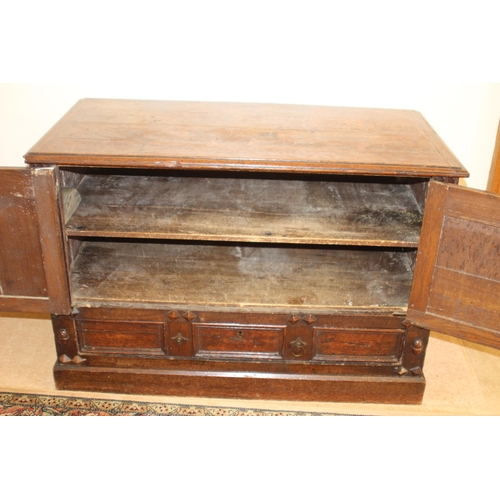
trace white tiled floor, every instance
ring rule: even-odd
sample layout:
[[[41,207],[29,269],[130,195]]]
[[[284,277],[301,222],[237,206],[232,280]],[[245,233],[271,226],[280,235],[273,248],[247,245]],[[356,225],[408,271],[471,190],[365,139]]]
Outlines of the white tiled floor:
[[[500,351],[475,345],[438,334],[432,333],[428,348],[424,370],[427,382],[423,405],[389,405],[291,402],[274,401],[226,400],[186,398],[108,395],[87,393],[75,393],[82,396],[108,397],[162,402],[166,401],[188,404],[200,404],[307,411],[323,411],[346,414],[399,415],[500,415]],[[56,391],[52,375],[52,370],[56,356],[50,319],[44,316],[0,314],[0,391],[7,391],[52,394]]]

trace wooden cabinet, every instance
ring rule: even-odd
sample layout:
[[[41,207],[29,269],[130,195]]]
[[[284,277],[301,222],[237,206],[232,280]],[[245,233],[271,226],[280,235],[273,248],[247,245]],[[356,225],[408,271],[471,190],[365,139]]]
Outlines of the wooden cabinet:
[[[214,397],[403,403],[420,403],[426,386],[422,368],[430,328],[499,347],[500,281],[497,268],[500,244],[499,197],[455,186],[468,173],[417,112],[304,106],[104,100],[83,99],[25,155],[29,169],[1,171],[2,247],[0,266],[0,309],[51,312],[58,357],[53,373],[59,389]]]

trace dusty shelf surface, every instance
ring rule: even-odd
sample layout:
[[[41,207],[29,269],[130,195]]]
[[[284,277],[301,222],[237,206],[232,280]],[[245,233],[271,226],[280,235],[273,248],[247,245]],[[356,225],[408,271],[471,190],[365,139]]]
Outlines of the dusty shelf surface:
[[[327,310],[340,307],[393,308],[406,308],[412,279],[411,252],[400,251],[341,249],[333,247],[272,247],[260,245],[198,244],[160,242],[86,241],[82,246],[72,266],[71,277],[74,304],[109,305],[125,303],[133,307],[146,307],[151,304],[170,304],[195,306],[253,308]]]
[[[87,175],[78,187],[81,201],[66,225],[67,235],[78,236],[117,237],[225,241],[269,242],[295,244],[326,244],[413,247],[418,246],[422,214],[409,184],[366,182],[341,182],[306,180],[206,177],[179,176],[175,177],[135,175]]]

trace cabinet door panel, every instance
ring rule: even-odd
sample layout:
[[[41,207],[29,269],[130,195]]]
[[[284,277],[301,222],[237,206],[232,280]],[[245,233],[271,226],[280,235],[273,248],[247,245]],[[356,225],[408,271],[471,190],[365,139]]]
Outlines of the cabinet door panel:
[[[58,314],[68,314],[70,310],[70,302],[59,217],[57,195],[56,168],[48,166],[42,167],[33,170],[13,168],[0,169],[0,311],[48,312]]]
[[[42,255],[47,285],[51,314],[69,314],[71,309],[70,304],[70,296],[63,239],[62,228],[60,217],[59,199],[60,195],[58,184],[58,172],[56,167],[48,165],[37,165],[32,170],[32,174]]]
[[[49,312],[49,304],[47,286],[43,264],[34,193],[30,171],[26,169],[0,169],[0,310],[38,312]]]
[[[500,347],[500,196],[453,185],[431,182],[430,186],[408,310],[408,320],[420,326],[496,348]]]

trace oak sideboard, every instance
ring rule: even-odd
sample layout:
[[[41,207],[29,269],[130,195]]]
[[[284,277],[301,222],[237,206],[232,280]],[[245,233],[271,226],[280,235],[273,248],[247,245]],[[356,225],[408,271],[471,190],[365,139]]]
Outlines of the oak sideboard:
[[[500,196],[457,185],[468,173],[418,111],[291,105],[82,99],[25,155],[27,167],[0,169],[0,310],[51,313],[57,356],[54,373],[57,389],[202,397],[393,403],[421,403],[425,387],[423,366],[430,329],[500,348]]]

